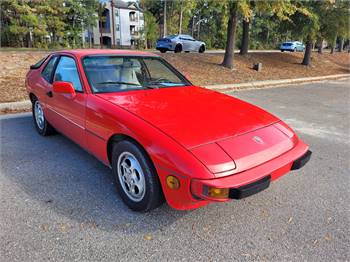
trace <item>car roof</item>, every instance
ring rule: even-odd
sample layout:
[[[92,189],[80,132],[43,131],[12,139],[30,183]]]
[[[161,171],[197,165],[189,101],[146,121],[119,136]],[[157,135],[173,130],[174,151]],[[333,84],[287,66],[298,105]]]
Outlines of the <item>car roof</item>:
[[[56,54],[71,54],[80,57],[90,55],[118,55],[137,56],[152,56],[157,57],[159,56],[151,52],[138,51],[134,50],[130,50],[110,49],[73,49],[71,50],[65,50],[54,52]]]

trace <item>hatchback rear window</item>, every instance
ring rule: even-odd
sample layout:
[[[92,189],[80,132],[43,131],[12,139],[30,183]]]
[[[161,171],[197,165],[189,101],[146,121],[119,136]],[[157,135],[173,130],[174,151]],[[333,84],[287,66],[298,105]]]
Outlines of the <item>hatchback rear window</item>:
[[[40,68],[43,63],[45,62],[48,57],[49,56],[45,56],[36,63],[30,66],[30,69],[36,69]]]

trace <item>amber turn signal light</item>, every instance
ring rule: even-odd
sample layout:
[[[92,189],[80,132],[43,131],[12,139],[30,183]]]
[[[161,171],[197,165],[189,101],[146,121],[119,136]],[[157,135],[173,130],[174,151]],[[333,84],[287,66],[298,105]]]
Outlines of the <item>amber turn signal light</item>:
[[[229,188],[221,188],[209,187],[205,186],[203,191],[208,197],[213,198],[220,199],[224,199],[229,198]]]
[[[168,177],[167,175],[166,182],[168,187],[172,189],[178,189],[180,187],[180,183],[179,179],[174,176],[170,175]]]

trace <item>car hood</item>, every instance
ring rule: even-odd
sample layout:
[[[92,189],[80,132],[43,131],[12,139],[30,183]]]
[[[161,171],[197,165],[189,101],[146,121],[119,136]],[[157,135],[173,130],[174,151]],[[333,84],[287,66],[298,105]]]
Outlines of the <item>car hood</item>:
[[[188,87],[177,87],[148,90],[131,91],[120,93],[114,93],[98,94],[98,96],[136,115],[171,137],[184,147],[190,149],[202,145],[217,142],[228,137],[232,137],[256,130],[280,121],[276,117],[257,107],[233,97],[200,87],[192,86]]]

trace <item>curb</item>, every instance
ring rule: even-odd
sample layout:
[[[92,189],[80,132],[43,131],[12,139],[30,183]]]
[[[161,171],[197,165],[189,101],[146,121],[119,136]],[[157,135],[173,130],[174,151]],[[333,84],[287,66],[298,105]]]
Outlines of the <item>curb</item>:
[[[336,74],[338,75],[333,75],[317,77],[310,77],[291,79],[272,80],[262,81],[255,81],[247,83],[228,84],[216,85],[208,85],[204,87],[218,91],[224,92],[229,91],[238,91],[254,89],[263,88],[271,88],[280,86],[285,85],[298,84],[302,83],[317,82],[327,80],[339,79],[346,78],[350,78],[350,74]],[[29,110],[31,107],[31,103],[28,99],[24,101],[0,103],[0,112],[13,111]]]
[[[310,77],[290,79],[271,80],[263,81],[254,81],[247,83],[228,84],[216,85],[209,85],[205,86],[206,88],[211,89],[218,91],[235,91],[255,89],[262,88],[270,88],[285,85],[316,82],[327,80],[331,80],[345,78],[349,78],[350,74],[335,74],[337,75],[333,75],[314,77]]]
[[[0,103],[0,112],[9,111],[15,111],[26,110],[30,109],[32,105],[31,104],[30,100],[24,100],[26,101],[12,102]]]

